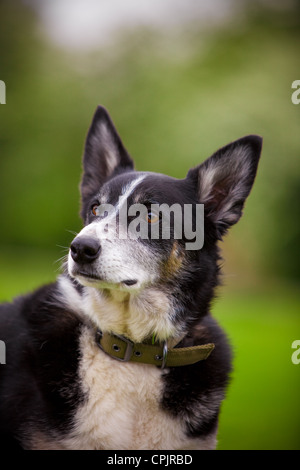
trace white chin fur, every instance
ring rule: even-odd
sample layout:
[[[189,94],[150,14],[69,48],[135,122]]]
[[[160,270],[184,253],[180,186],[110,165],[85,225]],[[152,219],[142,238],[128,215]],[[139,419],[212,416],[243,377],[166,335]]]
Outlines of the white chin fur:
[[[79,294],[69,278],[65,276],[59,277],[60,299],[68,307],[76,311],[80,310],[93,321],[94,324],[103,331],[111,331],[117,334],[124,335],[136,342],[141,342],[147,337],[155,333],[157,338],[162,341],[171,337],[176,337],[183,332],[178,331],[178,326],[172,320],[172,315],[173,307],[167,295],[162,291],[153,287],[147,287],[133,292],[132,286],[125,289],[110,289],[108,297],[102,289],[97,289],[94,284],[87,286],[83,294]]]

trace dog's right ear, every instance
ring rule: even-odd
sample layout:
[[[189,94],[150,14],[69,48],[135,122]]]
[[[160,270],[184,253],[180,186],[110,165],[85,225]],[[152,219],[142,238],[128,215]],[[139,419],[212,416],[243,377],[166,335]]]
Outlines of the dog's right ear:
[[[255,135],[249,135],[230,143],[226,146],[221,148],[199,166],[190,170],[187,176],[189,181],[193,181],[197,188],[197,192],[198,202],[203,203],[205,212],[210,219],[214,222],[217,229],[218,237],[221,239],[226,232],[228,228],[234,224],[240,219],[245,201],[249,194],[254,182],[262,146],[262,137]]]
[[[81,211],[81,215],[84,220],[88,202],[92,196],[98,192],[103,184],[115,174],[120,172],[133,170],[134,166],[131,158],[125,148],[106,109],[102,106],[98,106],[95,113],[89,130],[87,136],[84,150],[83,163],[83,175],[81,183],[81,196],[82,200]]]

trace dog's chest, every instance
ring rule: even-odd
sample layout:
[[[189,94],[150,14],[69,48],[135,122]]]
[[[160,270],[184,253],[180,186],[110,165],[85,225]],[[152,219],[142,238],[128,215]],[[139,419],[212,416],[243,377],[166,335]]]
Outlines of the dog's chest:
[[[180,420],[169,415],[161,408],[160,403],[163,391],[163,382],[162,371],[154,366],[119,362],[109,357],[98,348],[94,340],[93,334],[86,328],[83,332],[81,339],[81,347],[80,378],[86,399],[77,411],[74,422],[74,427],[72,433],[64,443],[66,447],[81,449],[159,449],[190,448],[196,441],[185,436],[184,425]]]

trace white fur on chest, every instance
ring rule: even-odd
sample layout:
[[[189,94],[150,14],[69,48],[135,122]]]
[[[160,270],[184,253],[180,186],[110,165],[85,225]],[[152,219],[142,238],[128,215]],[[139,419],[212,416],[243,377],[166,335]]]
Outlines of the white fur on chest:
[[[207,448],[208,442],[201,442],[187,437],[184,432],[184,428],[179,419],[172,417],[162,410],[160,406],[163,385],[162,376],[162,371],[154,366],[119,362],[111,358],[101,351],[96,344],[91,330],[85,326],[81,339],[81,349],[82,357],[80,365],[80,378],[87,398],[76,413],[74,429],[69,437],[64,442],[65,448],[88,449],[113,449],[117,450],[128,449],[187,449],[203,447]]]

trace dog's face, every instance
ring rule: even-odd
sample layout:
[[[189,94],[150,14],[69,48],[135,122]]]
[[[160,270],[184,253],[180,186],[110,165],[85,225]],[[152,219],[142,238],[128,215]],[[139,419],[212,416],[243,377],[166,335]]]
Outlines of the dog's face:
[[[161,174],[135,171],[132,160],[126,150],[105,108],[98,107],[87,137],[83,161],[84,171],[81,185],[82,203],[81,213],[85,226],[72,242],[68,260],[68,273],[83,285],[103,290],[139,296],[142,291],[156,287],[165,292],[167,296],[180,296],[179,290],[199,288],[209,279],[211,285],[216,284],[217,264],[216,244],[229,227],[239,220],[245,200],[249,193],[254,180],[261,149],[261,138],[257,136],[247,136],[220,149],[202,164],[190,170],[185,178],[180,180]]]
[[[196,202],[193,198],[189,186],[186,181],[177,180],[164,175],[136,172],[132,170],[112,177],[101,186],[98,191],[90,200],[85,216],[86,225],[71,245],[69,260],[69,273],[79,279],[82,284],[100,288],[117,289],[123,291],[134,292],[150,285],[156,285],[172,271],[174,274],[183,262],[184,254],[183,238],[175,239],[173,216],[167,220],[165,216],[166,209],[171,206],[181,212],[184,200],[191,205]],[[164,208],[163,204],[166,204],[165,211],[155,209]]]

